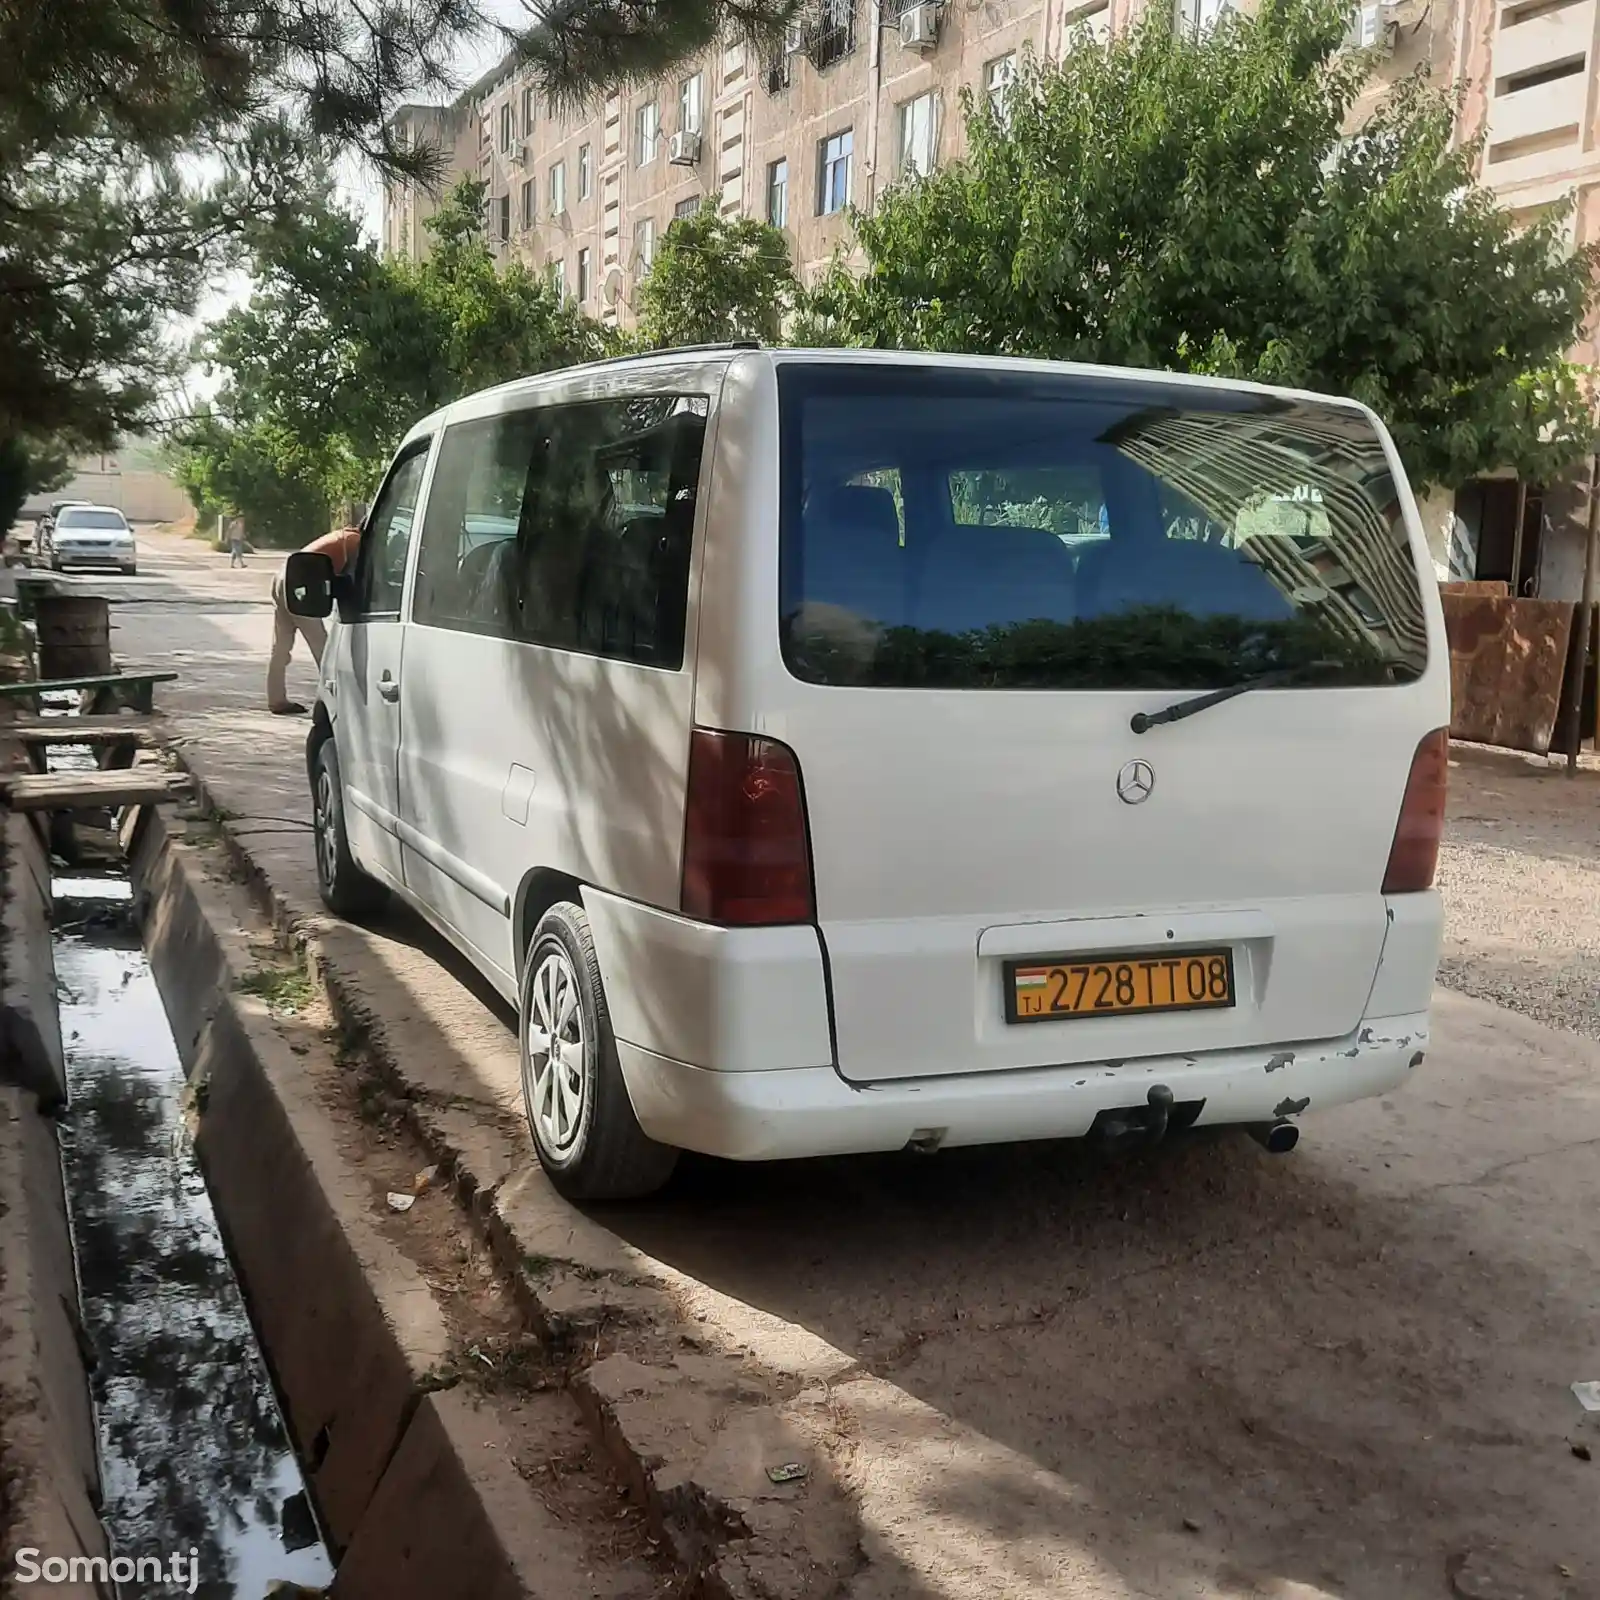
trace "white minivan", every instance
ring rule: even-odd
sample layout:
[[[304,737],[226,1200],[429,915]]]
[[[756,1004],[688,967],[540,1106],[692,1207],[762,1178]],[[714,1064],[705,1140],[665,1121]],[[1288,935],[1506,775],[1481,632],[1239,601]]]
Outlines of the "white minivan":
[[[1423,1059],[1442,927],[1434,876],[1448,763],[1449,677],[1440,605],[1411,491],[1386,430],[1353,401],[1146,372],[974,357],[730,347],[616,360],[524,380],[460,400],[416,425],[388,470],[347,580],[318,555],[289,558],[289,604],[306,616],[338,611],[308,743],[320,885],[333,911],[356,916],[391,891],[436,925],[519,1011],[525,1105],[539,1156],[557,1187],[574,1198],[637,1196],[665,1181],[681,1148],[750,1160],[1090,1135],[1123,1144],[1194,1125],[1246,1125],[1272,1150],[1291,1147],[1302,1113],[1391,1090]]]

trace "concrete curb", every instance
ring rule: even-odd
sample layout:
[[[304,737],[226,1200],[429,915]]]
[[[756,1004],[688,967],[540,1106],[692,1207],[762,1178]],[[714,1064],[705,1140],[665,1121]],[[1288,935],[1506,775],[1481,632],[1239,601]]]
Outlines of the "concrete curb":
[[[0,1581],[17,1571],[17,1549],[31,1547],[48,1557],[107,1557],[109,1544],[98,1514],[101,1493],[94,1412],[86,1374],[76,1275],[55,1127],[37,1111],[30,1093],[0,1087],[0,1424],[0,1506],[9,1512],[9,1533],[0,1540]],[[81,1597],[101,1594],[96,1585],[74,1584],[52,1588],[52,1593]]]
[[[131,830],[131,871],[152,964],[200,1110],[196,1146],[330,1540],[342,1558],[332,1593],[345,1600],[557,1600],[540,1582],[545,1555],[568,1535],[529,1492],[508,1453],[484,1442],[496,1426],[492,1412],[450,1392],[451,1339],[442,1311],[421,1272],[376,1228],[368,1184],[343,1157],[308,1061],[291,1048],[260,1001],[239,991],[239,980],[259,963],[248,933],[253,911],[216,879],[159,813],[146,812]]]
[[[722,1297],[740,1336],[715,1347],[685,1302],[700,1286],[629,1246],[596,1221],[557,1198],[538,1167],[523,1128],[505,1129],[454,1103],[450,1089],[464,1077],[413,1038],[390,1039],[361,992],[359,937],[338,923],[307,924],[277,889],[243,840],[221,822],[221,834],[238,875],[287,946],[300,952],[344,1033],[358,1038],[404,1104],[414,1133],[447,1172],[535,1327],[570,1367],[570,1381],[596,1436],[685,1567],[698,1576],[705,1593],[734,1599],[831,1594],[861,1563],[859,1520],[852,1499],[835,1479],[821,1443],[828,1387],[856,1369],[854,1360],[813,1336]],[[201,775],[191,770],[203,810],[225,818]],[[799,1466],[799,1475],[774,1484],[769,1468]]]
[[[65,1056],[60,1026],[51,925],[52,898],[49,856],[42,837],[29,816],[8,812],[4,819],[5,888],[3,909],[0,913],[0,941],[5,951],[0,983],[0,1081],[17,1084],[35,1094],[42,1108],[51,1112],[64,1104],[67,1097]]]

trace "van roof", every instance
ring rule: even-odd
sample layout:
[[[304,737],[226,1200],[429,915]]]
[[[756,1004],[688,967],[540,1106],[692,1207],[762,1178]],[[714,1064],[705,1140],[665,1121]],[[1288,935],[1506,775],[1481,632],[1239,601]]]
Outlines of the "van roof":
[[[450,423],[460,409],[489,395],[535,394],[550,381],[592,374],[676,365],[686,360],[726,367],[738,358],[763,360],[776,367],[797,362],[848,365],[937,367],[948,370],[1006,370],[1060,375],[1073,374],[1135,384],[1156,383],[1200,391],[1245,393],[1292,401],[1309,401],[1373,415],[1364,404],[1348,397],[1246,381],[1144,368],[1061,361],[1028,357],[847,347],[766,347],[751,341],[687,346],[610,357],[509,381],[465,396],[419,420],[407,436],[408,440]]]

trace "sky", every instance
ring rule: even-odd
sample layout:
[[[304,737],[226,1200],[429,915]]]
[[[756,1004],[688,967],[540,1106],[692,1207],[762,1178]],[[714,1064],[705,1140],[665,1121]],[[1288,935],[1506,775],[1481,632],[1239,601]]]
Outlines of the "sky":
[[[368,164],[355,157],[344,157],[338,165],[338,192],[361,216],[370,239],[377,240],[381,223],[381,184]],[[201,302],[194,317],[173,325],[172,336],[183,343],[192,340],[202,327],[249,297],[250,281],[244,272],[235,272],[218,282]],[[489,68],[503,54],[503,40],[491,28],[479,38],[463,42],[449,61],[450,76],[463,88]],[[479,0],[489,20],[515,26],[526,26],[531,7],[522,0]],[[179,405],[212,397],[221,384],[221,375],[195,367],[190,370]]]

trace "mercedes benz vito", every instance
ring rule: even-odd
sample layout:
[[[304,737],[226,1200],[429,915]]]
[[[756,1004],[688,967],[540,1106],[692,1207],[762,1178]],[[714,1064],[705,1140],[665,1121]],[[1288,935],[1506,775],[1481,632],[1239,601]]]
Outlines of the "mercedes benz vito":
[[[1145,372],[927,354],[732,349],[672,352],[567,370],[473,395],[416,424],[389,469],[348,580],[317,557],[290,558],[289,603],[304,614],[338,613],[308,741],[318,872],[328,905],[352,916],[393,892],[426,916],[518,1010],[526,1108],[540,1161],[569,1196],[639,1195],[664,1181],[680,1148],[747,1160],[1077,1136],[1149,1141],[1189,1125],[1241,1124],[1282,1150],[1305,1113],[1395,1088],[1422,1059],[1442,924],[1433,881],[1447,772],[1448,668],[1441,614],[1411,491],[1382,423],[1352,401]]]

